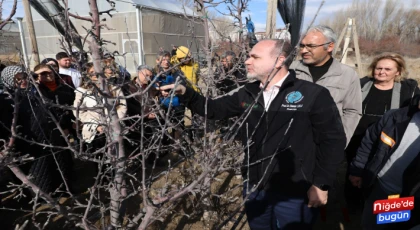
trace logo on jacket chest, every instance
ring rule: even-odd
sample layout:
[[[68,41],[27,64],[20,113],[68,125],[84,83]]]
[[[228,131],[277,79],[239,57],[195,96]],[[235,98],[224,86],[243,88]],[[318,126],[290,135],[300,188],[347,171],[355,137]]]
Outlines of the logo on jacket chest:
[[[249,103],[243,102],[240,104],[243,109],[246,109],[252,106],[252,109],[255,110],[259,108],[258,104],[257,103],[253,104],[255,103]]]
[[[303,107],[303,105],[302,103],[298,104],[303,100],[304,97],[303,94],[299,91],[292,91],[286,95],[285,100],[286,103],[281,105],[282,108],[286,108],[288,110],[296,110]]]

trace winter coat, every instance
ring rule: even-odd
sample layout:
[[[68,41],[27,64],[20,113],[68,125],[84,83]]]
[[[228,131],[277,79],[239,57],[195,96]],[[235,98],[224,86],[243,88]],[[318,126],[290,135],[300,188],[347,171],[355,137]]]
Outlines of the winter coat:
[[[194,90],[198,92],[199,90],[198,86],[199,74],[199,67],[198,63],[197,63],[192,60],[191,60],[189,64],[183,64],[178,66],[179,70],[182,71],[182,72],[185,77],[187,81],[188,86],[192,87]]]
[[[407,79],[400,82],[394,82],[394,85],[392,93],[391,109],[396,109],[404,107],[409,105],[413,97],[420,94],[420,90],[418,87],[418,82],[412,79]],[[364,101],[374,83],[374,78],[368,77],[366,76],[360,80],[362,95],[362,101]]]
[[[248,83],[227,95],[214,99],[208,99],[206,118],[219,120],[241,115],[250,112],[241,128],[242,143],[245,150],[245,156],[243,161],[242,174],[250,185],[256,185],[261,180],[259,189],[272,190],[291,197],[306,197],[307,190],[311,184],[332,186],[336,175],[336,171],[344,156],[345,134],[338,110],[328,90],[315,84],[300,80],[295,77],[294,71],[290,71],[290,75],[284,81],[277,95],[273,100],[267,112],[265,112],[263,95],[257,96],[261,90],[259,81]],[[188,87],[185,94],[179,97],[193,111],[204,117],[205,111],[206,98]]]
[[[35,141],[39,143],[48,144],[55,146],[63,146],[61,135],[55,127],[56,126],[49,125],[50,115],[47,113],[48,105],[44,105],[40,100],[39,96],[35,90],[22,90],[17,92],[10,91],[11,96],[7,98],[1,95],[2,107],[2,122],[4,122],[3,115],[9,116],[5,119],[11,122],[7,125],[8,129],[7,138],[8,140],[11,136],[10,130],[13,117],[15,97],[19,103],[16,130],[18,136],[15,140],[14,145],[14,152],[19,153],[21,156],[27,154],[35,159],[33,161],[20,165],[20,167],[26,175],[32,175],[31,181],[37,185],[42,190],[47,193],[52,192],[63,182],[61,174],[57,173],[57,162],[65,178],[69,180],[72,162],[71,156],[69,152],[48,147],[46,148],[28,141]],[[56,152],[55,157],[51,156],[53,152]]]
[[[362,188],[364,191],[366,197],[369,195],[373,186],[377,181],[377,176],[391,156],[399,146],[404,134],[413,115],[415,113],[419,112],[419,107],[420,96],[416,96],[412,101],[409,106],[399,109],[389,111],[376,123],[368,128],[355,157],[351,163],[349,170],[349,174],[358,177],[362,177]],[[401,197],[414,195],[420,191],[420,153],[405,170],[403,176],[403,187]],[[384,142],[382,136],[386,135],[396,143],[391,146]]]
[[[129,83],[125,85],[122,89],[125,96],[129,96],[134,94],[138,94],[126,99],[127,105],[127,111],[128,117],[133,117],[125,120],[126,127],[132,127],[126,137],[129,141],[125,146],[129,148],[129,152],[136,150],[140,144],[140,140],[144,140],[144,146],[147,146],[147,140],[156,130],[156,128],[160,125],[156,122],[158,118],[153,119],[149,119],[148,116],[150,114],[156,109],[156,101],[158,96],[160,92],[155,89],[154,87],[150,87],[146,92],[142,92],[147,89],[147,85],[139,86],[136,82],[136,78]]]
[[[362,114],[362,98],[358,74],[350,67],[344,64],[341,64],[338,60],[334,59],[327,73],[318,80],[316,84],[323,86],[329,90],[337,106],[341,116],[348,144],[357,126]],[[294,61],[289,69],[295,69],[297,78],[313,82],[308,66],[301,61]]]
[[[390,109],[396,109],[404,107],[409,105],[414,96],[420,95],[420,91],[418,85],[416,81],[412,79],[406,79],[399,83],[395,81],[392,93],[392,97],[390,107]],[[359,124],[346,150],[349,158],[348,160],[350,164],[352,159],[355,155],[365,134],[366,129]],[[360,80],[361,87],[362,93],[362,98],[364,102],[374,82],[374,79],[370,77],[365,77]]]
[[[91,143],[95,137],[97,132],[97,128],[103,121],[101,118],[103,109],[99,108],[95,110],[82,110],[85,108],[94,108],[99,106],[97,97],[101,98],[100,96],[93,93],[91,89],[87,89],[80,87],[75,90],[76,96],[73,105],[74,107],[79,109],[79,111],[73,109],[73,115],[77,118],[83,123],[82,132],[82,137],[87,143]],[[116,105],[116,111],[119,119],[125,117],[127,111],[126,100],[124,99],[119,99]],[[124,96],[121,90],[115,89],[115,95],[122,97]],[[105,109],[105,115],[110,113]]]
[[[74,90],[70,86],[63,83],[61,79],[57,78],[56,79],[57,88],[54,91],[50,90],[47,86],[41,83],[38,86],[40,92],[36,94],[40,93],[47,99],[47,103],[60,105],[65,106],[72,106],[74,101],[75,95]],[[61,128],[69,130],[73,129],[73,125],[74,117],[70,109],[59,108],[55,106],[49,106],[48,108],[53,115],[59,121]],[[55,129],[56,127],[52,120],[50,116],[42,118],[42,125],[48,125],[51,129]]]

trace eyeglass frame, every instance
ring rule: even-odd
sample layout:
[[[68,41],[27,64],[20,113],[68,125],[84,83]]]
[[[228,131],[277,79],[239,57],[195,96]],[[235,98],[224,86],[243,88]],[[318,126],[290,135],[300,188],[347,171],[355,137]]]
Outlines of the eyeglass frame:
[[[326,42],[328,43],[320,44],[321,45],[307,44],[307,45],[300,43],[299,45],[299,49],[302,50],[305,48],[308,50],[312,50],[321,46],[322,46],[333,43],[334,42]]]

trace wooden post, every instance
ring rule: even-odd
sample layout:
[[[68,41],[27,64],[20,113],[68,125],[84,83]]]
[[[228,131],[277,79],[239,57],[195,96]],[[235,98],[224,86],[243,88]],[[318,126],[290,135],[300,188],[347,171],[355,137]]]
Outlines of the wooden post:
[[[349,23],[350,18],[348,18],[345,25],[344,26],[344,27],[336,44],[335,48],[333,52],[333,56],[335,56],[337,52],[338,51],[345,34],[347,26]]]
[[[353,23],[352,19],[349,19],[349,23],[347,25],[347,29],[346,36],[344,42],[344,46],[342,52],[343,52],[342,59],[341,63],[346,63],[347,56],[348,52],[349,45],[351,36]]]
[[[360,52],[358,40],[358,35],[357,33],[355,19],[353,18],[348,18],[348,19],[341,33],[334,50],[333,53],[333,57],[339,51],[341,51],[340,60],[341,63],[346,64],[348,52],[351,51],[355,52],[356,59],[355,62],[355,66],[359,77],[362,77],[362,69]],[[354,47],[352,48],[350,47],[350,43],[352,39]],[[344,39],[344,43],[342,48],[340,48],[343,39]]]
[[[271,38],[269,39],[275,38],[276,30],[276,25],[277,7],[277,0],[268,0],[267,10],[266,29],[266,38]]]
[[[32,16],[30,7],[29,0],[22,0],[23,5],[25,13],[25,18],[29,36],[32,50],[32,58],[36,66],[37,65],[40,63],[38,48],[36,40],[36,36],[34,28]]]
[[[353,17],[353,38],[354,46],[356,57],[357,73],[358,71],[359,77],[363,77],[361,61],[360,51],[358,41],[358,35],[357,33],[355,20]]]

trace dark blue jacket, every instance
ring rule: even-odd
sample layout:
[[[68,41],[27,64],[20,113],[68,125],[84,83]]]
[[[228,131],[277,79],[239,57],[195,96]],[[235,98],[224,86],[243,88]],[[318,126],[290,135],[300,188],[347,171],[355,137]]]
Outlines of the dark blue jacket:
[[[244,179],[249,179],[250,186],[256,184],[261,180],[260,189],[277,191],[289,196],[306,196],[307,190],[311,184],[320,185],[332,185],[336,175],[336,170],[343,158],[346,139],[339,112],[328,90],[313,83],[297,79],[294,71],[290,71],[290,75],[286,79],[271,104],[267,113],[264,108],[264,101],[259,82],[248,83],[225,96],[208,101],[207,110],[207,119],[225,119],[230,117],[239,116],[240,121],[244,120],[240,130],[245,153],[242,171]],[[193,111],[204,117],[206,98],[188,87],[185,94],[179,98]]]
[[[349,170],[350,175],[362,177],[362,187],[366,196],[368,196],[373,186],[377,180],[377,174],[381,171],[385,164],[398,147],[410,121],[414,113],[418,112],[419,95],[412,100],[412,101],[410,106],[395,110],[391,110],[384,115],[378,122],[371,126],[370,126],[365,135],[355,157],[351,163]],[[404,172],[403,179],[403,190],[401,195],[404,196],[412,195],[419,190],[420,182],[420,153],[419,156],[414,160],[412,162]],[[391,145],[387,144],[388,138],[392,139]]]

